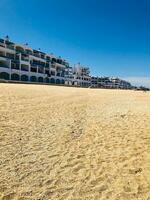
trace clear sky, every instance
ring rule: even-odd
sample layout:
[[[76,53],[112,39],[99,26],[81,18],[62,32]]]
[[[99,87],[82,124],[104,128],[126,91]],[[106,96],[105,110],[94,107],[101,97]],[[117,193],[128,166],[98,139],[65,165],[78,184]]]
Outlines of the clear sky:
[[[13,41],[20,43],[29,43],[30,46],[34,48],[40,48],[48,53],[53,53],[66,59],[72,64],[80,62],[82,64],[91,67],[91,75],[108,76],[117,76],[125,78],[132,81],[140,80],[141,84],[150,85],[150,0],[42,0],[0,0],[0,38],[8,34]]]

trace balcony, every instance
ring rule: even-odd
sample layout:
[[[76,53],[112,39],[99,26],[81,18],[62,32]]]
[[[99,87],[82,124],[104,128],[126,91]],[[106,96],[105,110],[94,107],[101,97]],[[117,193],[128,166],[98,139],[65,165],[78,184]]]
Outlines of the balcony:
[[[12,45],[6,45],[6,48],[11,49],[9,50],[14,50],[14,46]]]
[[[40,67],[38,67],[38,73],[44,73],[44,69]]]
[[[46,63],[40,61],[34,60],[30,63],[33,65],[35,65],[41,67],[45,67]]]
[[[0,46],[5,48],[5,44],[1,42],[0,41]]]
[[[0,53],[0,58],[4,60],[5,58],[5,61],[7,57],[1,52]]]
[[[56,62],[51,65],[53,68],[66,68],[66,66],[62,64]]]
[[[41,54],[41,58],[44,59],[45,59],[45,54]]]
[[[26,49],[25,52],[27,55],[33,55],[33,53],[30,49]]]
[[[33,56],[40,58],[42,57],[37,53],[33,53]]]
[[[9,65],[6,63],[0,61],[0,68],[9,68]]]
[[[40,52],[36,50],[33,50],[33,56],[40,58],[41,58]]]
[[[49,68],[49,63],[46,63],[45,68]]]
[[[29,62],[29,58],[27,57],[21,56],[21,60],[27,62]]]
[[[52,61],[51,60],[51,59],[48,55],[46,58],[47,63],[48,62]]]
[[[18,46],[18,44],[15,49],[16,49],[16,52],[20,54],[21,52],[21,54],[25,53],[25,51],[23,47],[22,46]]]
[[[37,66],[31,65],[31,72],[33,72],[37,73]]]
[[[14,60],[10,58],[10,57],[2,55],[1,53],[0,56],[0,61],[3,61],[10,62],[10,60]]]
[[[29,66],[27,65],[23,65],[22,63],[21,67],[21,71],[29,71]]]
[[[11,64],[11,69],[20,70],[20,68],[19,64],[13,64],[15,63]]]
[[[20,54],[21,52],[21,54],[25,53],[24,50],[16,50],[16,53]]]
[[[15,59],[15,54],[6,53],[6,58],[13,60]]]
[[[51,76],[49,72],[50,71],[45,71],[45,73],[49,78]]]

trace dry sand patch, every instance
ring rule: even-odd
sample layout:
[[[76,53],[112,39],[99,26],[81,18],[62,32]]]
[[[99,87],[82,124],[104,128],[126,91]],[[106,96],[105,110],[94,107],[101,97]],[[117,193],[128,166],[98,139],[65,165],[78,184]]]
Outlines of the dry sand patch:
[[[0,84],[0,199],[7,200],[15,199],[24,200],[28,199],[43,200],[53,199],[56,200],[97,200],[101,199],[120,200],[150,200],[150,93],[120,90],[104,90],[72,88],[39,85]]]

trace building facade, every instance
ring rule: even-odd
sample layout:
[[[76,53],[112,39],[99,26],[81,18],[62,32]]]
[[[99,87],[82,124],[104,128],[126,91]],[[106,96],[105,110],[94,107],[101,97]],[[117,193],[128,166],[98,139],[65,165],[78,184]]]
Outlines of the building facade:
[[[35,50],[31,48],[28,47],[28,45],[22,45],[11,42],[8,38],[4,39],[0,39],[0,79],[19,81],[34,82],[57,84],[61,84],[83,86],[88,86],[87,84],[87,80],[85,80],[85,76],[80,82],[80,79],[76,78],[75,73],[73,69],[66,60],[61,58],[62,57],[57,57],[51,54],[47,54],[39,50]]]
[[[91,84],[91,80],[90,71],[88,67],[86,67],[82,66],[79,62],[78,64],[75,64],[72,70],[73,72],[73,79],[76,80],[77,80],[76,83],[78,86],[85,87],[89,87]]]
[[[128,82],[124,80],[118,78],[102,77],[92,77],[91,80],[91,86],[97,88],[103,88],[118,89],[132,89],[132,85]]]
[[[52,84],[57,84],[82,87],[106,88],[112,88],[129,89],[133,88],[129,82],[122,80],[118,78],[102,77],[91,77],[89,68],[81,65],[80,62],[72,67],[70,65],[66,60],[61,58],[62,57],[57,57],[52,54],[47,54],[43,52],[39,49],[37,50],[30,48],[27,44],[23,45],[14,43],[10,41],[8,37],[4,39],[0,39],[0,79],[27,82],[43,83]]]

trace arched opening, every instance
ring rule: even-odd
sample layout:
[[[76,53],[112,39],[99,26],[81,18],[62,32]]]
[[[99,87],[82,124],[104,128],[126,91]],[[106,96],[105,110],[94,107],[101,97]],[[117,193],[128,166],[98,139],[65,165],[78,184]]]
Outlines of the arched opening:
[[[16,46],[16,51],[19,53],[25,53],[24,48],[20,46]]]
[[[50,83],[54,84],[55,83],[55,79],[53,78],[51,78],[50,81]]]
[[[43,82],[43,77],[38,77],[38,82]]]
[[[36,82],[36,77],[35,76],[31,76],[30,79],[31,82]]]
[[[22,75],[21,77],[21,81],[28,81],[28,76],[26,75]]]
[[[47,76],[45,79],[46,84],[47,83],[49,83],[49,78]]]
[[[60,84],[60,80],[58,79],[56,79],[56,84]]]
[[[0,79],[10,80],[9,79],[9,74],[5,72],[1,72],[0,75]]]
[[[20,78],[18,74],[11,74],[11,80],[15,80],[19,81]]]

